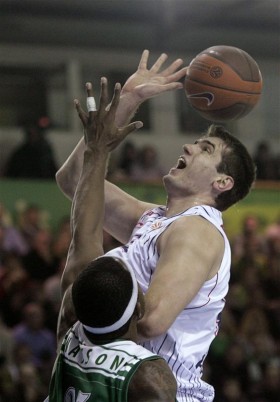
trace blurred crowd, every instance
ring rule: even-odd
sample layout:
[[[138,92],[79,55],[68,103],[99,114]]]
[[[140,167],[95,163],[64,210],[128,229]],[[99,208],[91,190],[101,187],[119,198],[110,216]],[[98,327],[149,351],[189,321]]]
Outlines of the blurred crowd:
[[[50,376],[56,353],[56,325],[60,302],[60,281],[71,237],[69,217],[62,219],[58,228],[52,231],[45,225],[42,212],[37,205],[29,205],[15,217],[10,216],[4,205],[0,203],[0,402],[41,402],[47,394]],[[225,309],[223,313],[220,330],[212,345],[205,365],[204,376],[216,389],[215,402],[275,402],[279,400],[280,386],[280,220],[264,227],[258,216],[247,216],[239,234],[230,240],[233,252],[231,281]],[[28,128],[24,142],[12,154],[7,165],[6,176],[13,178],[54,178],[56,165],[51,148],[42,131],[35,127]],[[165,172],[160,163],[156,148],[149,144],[138,148],[128,140],[121,149],[117,159],[111,158],[108,175],[113,180],[151,183],[160,181]],[[267,142],[258,143],[254,156],[260,180],[280,180],[280,163],[272,154]],[[106,252],[120,244],[104,231],[104,248]]]
[[[24,129],[24,136],[22,142],[15,147],[10,154],[5,165],[0,172],[1,176],[12,179],[54,179],[57,166],[55,151],[47,136],[49,125],[49,121],[47,117],[41,117],[36,123],[28,125]],[[109,175],[112,180],[131,180],[134,182],[145,182],[151,183],[160,181],[163,175],[167,173],[170,167],[166,166],[161,163],[157,147],[149,143],[145,144],[140,147],[136,146],[132,141],[126,141],[122,146],[118,154],[111,157],[109,168]],[[269,142],[264,140],[257,143],[252,155],[257,168],[257,180],[280,180],[280,155],[274,153]]]
[[[0,203],[0,402],[41,402],[48,393],[48,385],[56,351],[56,325],[60,302],[60,280],[71,237],[69,217],[62,219],[57,230],[51,231],[45,227],[42,218],[42,212],[37,205],[29,205],[13,220],[4,205]],[[216,388],[215,402],[275,402],[279,400],[280,388],[280,221],[263,226],[258,216],[246,216],[240,233],[231,240],[233,254],[231,282],[225,309],[222,315],[220,330],[211,347],[209,355],[205,363],[204,377]],[[106,251],[118,245],[117,241],[104,232],[104,247]]]
[[[162,176],[167,173],[161,164],[158,153],[157,148],[150,144],[146,144],[138,149],[133,142],[129,141],[122,146],[118,159],[111,161],[111,168],[109,172],[113,180],[131,180],[134,182],[155,182],[161,180]],[[257,171],[257,179],[267,181],[265,180],[275,181],[280,180],[280,156],[273,153],[269,142],[266,141],[262,141],[257,143],[252,156],[256,165]]]

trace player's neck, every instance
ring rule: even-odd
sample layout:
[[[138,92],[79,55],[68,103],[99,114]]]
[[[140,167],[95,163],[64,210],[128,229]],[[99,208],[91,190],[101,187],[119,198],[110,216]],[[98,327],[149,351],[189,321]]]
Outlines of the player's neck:
[[[207,205],[215,207],[215,204],[213,200],[209,197],[199,197],[195,195],[191,196],[182,198],[170,197],[168,198],[167,203],[166,216],[171,216],[175,215],[195,206],[202,205]]]

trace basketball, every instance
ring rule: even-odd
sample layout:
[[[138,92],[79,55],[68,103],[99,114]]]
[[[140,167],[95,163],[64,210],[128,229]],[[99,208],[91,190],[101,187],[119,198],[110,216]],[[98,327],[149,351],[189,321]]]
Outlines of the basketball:
[[[239,48],[228,46],[213,46],[199,53],[190,63],[184,84],[185,91],[188,101],[195,110],[199,112],[201,116],[209,120],[216,121],[224,121],[235,120],[243,117],[251,111],[260,99],[262,87],[262,78],[260,70],[255,60],[247,53]]]

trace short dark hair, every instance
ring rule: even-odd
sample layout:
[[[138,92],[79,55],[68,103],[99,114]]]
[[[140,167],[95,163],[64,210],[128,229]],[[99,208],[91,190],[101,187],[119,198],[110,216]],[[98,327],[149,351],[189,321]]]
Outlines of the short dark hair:
[[[74,282],[72,288],[72,299],[77,318],[82,323],[89,326],[99,328],[109,326],[116,322],[123,314],[132,296],[133,284],[131,274],[125,269],[120,261],[112,257],[106,257],[104,256],[90,262],[86,268],[80,273]],[[130,319],[124,326],[124,333],[128,328]]]
[[[222,155],[222,159],[217,168],[218,173],[224,173],[230,176],[234,179],[234,185],[232,189],[219,194],[219,196],[215,199],[217,208],[221,211],[228,209],[229,207],[245,197],[249,192],[256,178],[256,168],[252,158],[244,145],[234,136],[227,131],[223,126],[211,125],[206,133],[205,137],[216,137],[221,139],[226,144],[226,148]]]

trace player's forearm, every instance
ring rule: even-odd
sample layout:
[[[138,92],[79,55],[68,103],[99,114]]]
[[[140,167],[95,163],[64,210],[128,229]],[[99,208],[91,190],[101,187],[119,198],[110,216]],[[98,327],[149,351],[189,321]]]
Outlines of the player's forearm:
[[[63,274],[61,286],[62,286],[62,294],[71,285],[79,273],[90,261],[103,253],[102,241],[104,208],[104,172],[106,165],[106,155],[104,154],[86,150],[84,153],[84,157],[81,175],[77,187],[72,204],[71,219],[72,240],[69,249],[66,266]],[[97,189],[95,192],[93,186]]]
[[[77,145],[68,158],[57,172],[56,175],[56,181],[59,187],[64,194],[71,200],[73,199],[79,180],[81,174],[83,163],[84,152],[86,148],[84,142],[84,138],[83,136]],[[108,166],[109,160],[109,155],[108,155],[106,163]],[[104,177],[106,177],[107,171],[107,167],[106,165],[105,173]]]
[[[104,208],[104,174],[106,167],[108,154],[87,149],[84,153],[84,158],[81,176],[76,190],[73,205],[72,217],[73,223],[73,237],[75,244],[75,248],[79,253],[90,254],[90,259],[97,257],[96,244],[102,245],[102,239]],[[100,246],[98,249],[98,253],[100,253]]]
[[[81,173],[83,162],[83,157],[85,149],[84,137],[83,136],[77,145],[67,159],[56,173],[56,181],[59,187],[64,194],[71,200],[73,199],[75,192],[79,179]]]
[[[107,155],[86,149],[83,156],[81,176],[78,182],[73,201],[71,214],[72,234],[72,238],[68,253],[66,264],[62,275],[61,284],[61,291],[63,298],[59,316],[57,334],[58,340],[62,339],[67,329],[72,325],[76,318],[74,312],[71,297],[71,287],[78,274],[84,269],[91,260],[103,254],[102,240],[104,208],[104,181],[103,177],[106,164]],[[92,188],[94,182],[98,190],[93,194]]]
[[[135,114],[141,103],[139,98],[138,98],[132,93],[124,92],[121,96],[119,105],[116,114],[116,126],[121,127],[129,123]]]

